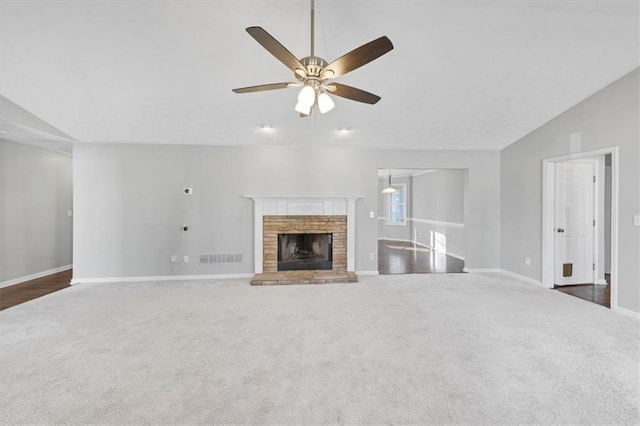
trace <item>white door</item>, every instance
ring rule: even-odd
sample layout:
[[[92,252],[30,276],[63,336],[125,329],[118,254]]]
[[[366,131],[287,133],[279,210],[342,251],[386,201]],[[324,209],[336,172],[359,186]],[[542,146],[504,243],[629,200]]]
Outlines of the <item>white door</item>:
[[[593,271],[594,263],[594,163],[569,162],[556,164],[555,212],[555,241],[554,284],[559,285],[566,285],[594,283]]]

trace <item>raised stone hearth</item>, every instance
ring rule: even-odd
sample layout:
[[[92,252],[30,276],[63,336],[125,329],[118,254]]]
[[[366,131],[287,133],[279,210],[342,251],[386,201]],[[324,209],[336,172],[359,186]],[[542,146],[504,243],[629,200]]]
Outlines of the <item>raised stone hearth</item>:
[[[271,272],[255,274],[250,284],[255,286],[266,285],[280,285],[303,284],[317,284],[340,283],[353,283],[357,282],[357,277],[355,273],[346,271],[282,271],[278,272]]]

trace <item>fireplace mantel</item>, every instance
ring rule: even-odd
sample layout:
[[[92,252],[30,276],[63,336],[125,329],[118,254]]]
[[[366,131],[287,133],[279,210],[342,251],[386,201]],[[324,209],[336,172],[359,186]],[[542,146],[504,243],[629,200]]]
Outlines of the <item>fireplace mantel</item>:
[[[246,198],[254,199],[254,261],[256,274],[263,272],[263,216],[294,216],[323,215],[327,216],[338,215],[347,216],[347,270],[355,271],[355,204],[358,198],[364,198],[360,196],[269,196],[247,195]]]

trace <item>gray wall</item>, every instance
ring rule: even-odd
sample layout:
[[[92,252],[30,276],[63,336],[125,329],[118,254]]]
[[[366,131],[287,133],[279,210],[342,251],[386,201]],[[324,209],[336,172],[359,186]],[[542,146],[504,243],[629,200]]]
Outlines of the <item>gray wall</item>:
[[[72,160],[70,155],[16,143],[0,139],[0,223],[2,234],[0,245],[0,283],[15,280],[70,265],[72,261],[72,218],[67,216],[67,211],[72,209]]]
[[[640,213],[640,189],[639,86],[640,70],[636,69],[503,150],[501,154],[501,268],[538,280],[542,279],[541,263],[542,185],[542,160],[570,154],[570,134],[578,132],[582,133],[582,151],[585,152],[613,146],[619,146],[619,208],[618,213],[619,235],[618,304],[623,308],[640,312],[640,227],[633,227],[633,215]],[[531,266],[525,266],[522,261],[526,255],[532,259]]]
[[[466,170],[436,170],[431,172],[413,177],[413,217],[412,228],[416,229],[417,242],[431,246],[431,233],[436,232],[445,236],[446,240],[446,252],[459,257],[464,258],[466,250],[466,235],[464,227],[456,226],[464,224],[464,207]]]
[[[245,147],[113,144],[77,144],[74,148],[74,279],[171,275],[170,256],[178,251],[181,245],[192,261],[176,270],[177,275],[201,274],[253,273],[253,203],[243,195],[360,195],[356,209],[356,271],[377,271],[377,260],[369,260],[369,253],[377,253],[377,218],[370,218],[368,213],[378,211],[377,168],[429,168],[440,167],[469,169],[469,208],[467,264],[470,268],[497,268],[499,264],[499,152],[368,150],[349,148],[266,147]],[[199,265],[196,256],[202,253],[242,253],[245,261],[241,264]],[[179,227],[183,222],[193,226],[182,242]],[[194,194],[188,198],[180,192],[184,186],[194,187]]]
[[[413,216],[418,218],[455,223],[464,223],[464,188],[465,170],[436,170],[431,172],[418,175],[413,177],[414,193],[414,207]]]

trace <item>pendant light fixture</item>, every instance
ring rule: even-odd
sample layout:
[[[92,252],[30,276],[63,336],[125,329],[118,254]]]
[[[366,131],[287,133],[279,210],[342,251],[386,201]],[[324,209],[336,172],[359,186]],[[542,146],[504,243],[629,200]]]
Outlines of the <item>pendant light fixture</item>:
[[[395,193],[397,190],[392,186],[391,181],[391,175],[390,170],[389,168],[388,185],[387,187],[383,189],[382,193],[385,194]]]

